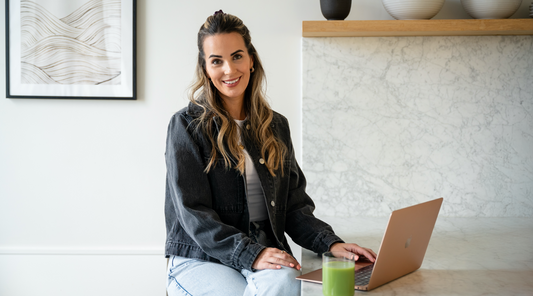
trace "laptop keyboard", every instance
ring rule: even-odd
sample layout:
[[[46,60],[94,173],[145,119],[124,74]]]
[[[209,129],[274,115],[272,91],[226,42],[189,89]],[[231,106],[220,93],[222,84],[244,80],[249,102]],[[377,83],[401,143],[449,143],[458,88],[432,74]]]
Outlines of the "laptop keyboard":
[[[355,271],[355,285],[359,286],[363,286],[368,284],[373,270],[374,264],[367,266]]]

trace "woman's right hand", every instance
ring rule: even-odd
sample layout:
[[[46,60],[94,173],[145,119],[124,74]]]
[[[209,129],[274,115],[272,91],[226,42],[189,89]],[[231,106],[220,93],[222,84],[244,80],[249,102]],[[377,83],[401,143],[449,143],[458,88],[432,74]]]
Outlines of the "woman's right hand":
[[[301,270],[301,266],[294,257],[282,250],[275,248],[266,248],[261,251],[252,265],[252,269],[253,268],[257,270],[272,269],[281,269],[281,266],[285,266],[299,270]]]

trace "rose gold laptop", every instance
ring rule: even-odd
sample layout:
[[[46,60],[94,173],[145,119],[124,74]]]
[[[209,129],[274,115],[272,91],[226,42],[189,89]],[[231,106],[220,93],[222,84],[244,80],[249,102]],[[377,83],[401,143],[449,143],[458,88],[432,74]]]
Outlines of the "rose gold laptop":
[[[405,208],[393,211],[390,216],[389,220],[375,263],[366,260],[360,260],[356,262],[355,283],[355,289],[360,290],[370,290],[387,283],[412,272],[420,268],[428,246],[429,242],[443,199],[443,198],[433,200]],[[318,283],[322,283],[322,269],[319,269],[296,278],[300,280]]]

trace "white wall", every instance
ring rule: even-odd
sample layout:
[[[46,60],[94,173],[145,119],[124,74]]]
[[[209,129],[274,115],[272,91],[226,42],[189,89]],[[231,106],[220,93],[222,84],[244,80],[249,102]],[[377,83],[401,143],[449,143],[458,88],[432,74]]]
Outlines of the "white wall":
[[[194,69],[197,30],[208,15],[219,9],[240,16],[250,29],[268,75],[268,92],[273,108],[289,117],[296,147],[301,147],[301,20],[322,20],[318,1],[300,0],[252,1],[248,0],[214,1],[138,0],[137,31],[138,101],[0,99],[0,295],[12,296],[25,295],[164,295],[165,261],[162,255],[165,236],[163,209],[165,171],[163,157],[167,123],[171,115],[186,104],[185,93]],[[350,19],[391,19],[378,0],[354,0]],[[438,18],[462,18],[467,17],[457,1],[448,0]],[[528,13],[525,2],[517,15],[523,17]],[[0,71],[0,81],[5,81],[4,71]],[[5,93],[5,85],[1,82],[0,93]],[[302,152],[299,148],[296,156],[301,157]],[[5,32],[3,20],[0,31]],[[5,15],[3,6],[0,15]]]

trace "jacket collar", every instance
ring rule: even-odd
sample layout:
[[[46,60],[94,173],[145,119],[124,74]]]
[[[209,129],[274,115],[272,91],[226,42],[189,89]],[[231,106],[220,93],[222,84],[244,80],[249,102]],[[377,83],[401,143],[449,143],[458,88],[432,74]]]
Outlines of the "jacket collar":
[[[194,119],[195,119],[199,118],[202,114],[204,109],[200,106],[192,102],[189,102],[186,112],[186,113]],[[218,116],[213,117],[213,119],[215,125],[217,134],[219,132],[221,124],[220,119]]]
[[[192,116],[190,117],[196,118],[200,117],[203,112],[203,111],[202,107],[199,106],[192,102],[189,102],[187,109],[187,115]]]
[[[191,116],[192,118],[196,118],[200,117],[203,112],[203,108],[192,102],[189,102],[188,106],[186,111],[187,115]],[[217,131],[221,124],[220,119],[218,116],[214,116],[216,117],[213,117],[213,120],[217,126]],[[248,120],[249,119],[245,119],[245,124]]]

